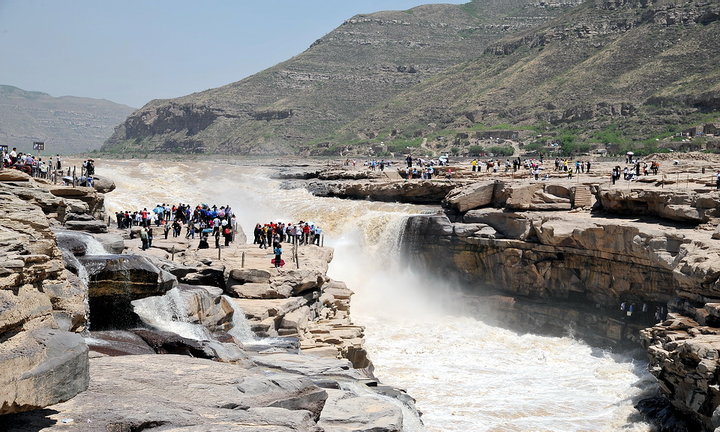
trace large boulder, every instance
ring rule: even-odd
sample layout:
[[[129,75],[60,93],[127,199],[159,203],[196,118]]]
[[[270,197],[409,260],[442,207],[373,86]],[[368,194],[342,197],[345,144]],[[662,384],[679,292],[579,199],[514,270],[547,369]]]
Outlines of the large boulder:
[[[33,178],[29,175],[19,170],[13,169],[0,169],[0,182],[28,182]]]
[[[504,237],[514,239],[525,240],[531,235],[532,229],[531,219],[525,213],[505,212],[492,209],[480,209],[470,211],[465,214],[463,218],[463,222],[468,223],[480,223],[489,225]]]
[[[38,409],[68,400],[86,389],[89,381],[88,350],[83,338],[78,334],[50,328],[39,328],[29,331],[19,333],[0,343],[0,386],[3,390],[0,394],[0,415]]]
[[[116,186],[113,180],[105,177],[93,176],[93,187],[97,192],[102,193],[107,193],[111,192],[115,190]]]
[[[125,248],[125,244],[124,239],[121,235],[114,233],[99,233],[94,235],[95,239],[103,246],[107,253],[114,254],[119,254],[123,252]]]
[[[327,196],[356,199],[368,199],[378,201],[386,201],[425,204],[439,204],[448,193],[457,186],[456,182],[445,180],[432,180],[382,181],[362,180],[360,181],[341,181],[333,182],[321,181],[308,183],[307,187],[310,192],[319,196]]]
[[[629,191],[618,189],[601,189],[598,194],[600,205],[606,212],[627,215],[634,215],[655,216],[675,221],[697,224],[708,222],[710,218],[720,216],[720,198],[711,194],[699,194],[693,191],[681,191],[634,189]]]
[[[480,182],[454,189],[447,194],[442,203],[444,207],[451,208],[459,212],[463,212],[474,209],[491,205],[493,201],[493,195],[495,187],[495,182]]]

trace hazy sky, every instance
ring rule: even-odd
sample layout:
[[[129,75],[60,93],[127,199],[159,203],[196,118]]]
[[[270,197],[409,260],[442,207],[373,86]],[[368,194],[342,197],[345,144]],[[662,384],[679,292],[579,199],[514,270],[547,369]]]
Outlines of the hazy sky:
[[[401,10],[428,3],[464,3],[470,0],[227,0],[0,0],[0,83],[48,93],[54,96],[70,95],[103,98],[137,107],[155,98],[171,98],[234,82],[302,52],[312,43],[355,14],[386,10]]]

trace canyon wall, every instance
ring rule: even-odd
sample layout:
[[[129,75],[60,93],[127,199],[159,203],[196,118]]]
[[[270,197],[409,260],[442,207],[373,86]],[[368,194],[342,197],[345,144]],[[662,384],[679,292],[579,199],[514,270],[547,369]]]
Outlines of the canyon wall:
[[[630,190],[608,189],[592,184],[577,184],[571,187],[549,183],[515,184],[498,181],[477,183],[454,190],[444,200],[445,211],[408,218],[402,245],[412,263],[440,279],[457,281],[463,290],[463,302],[471,313],[479,313],[491,320],[495,319],[520,330],[573,335],[596,345],[631,349],[643,346],[650,355],[650,371],[659,379],[661,392],[679,412],[709,431],[717,427],[714,412],[720,403],[718,382],[720,318],[720,246],[712,229],[718,214],[719,196],[706,189],[674,191],[639,188]]]

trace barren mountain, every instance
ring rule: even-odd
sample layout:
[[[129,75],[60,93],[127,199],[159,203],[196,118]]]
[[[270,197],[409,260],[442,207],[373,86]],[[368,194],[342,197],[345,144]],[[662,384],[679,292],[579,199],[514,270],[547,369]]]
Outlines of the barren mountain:
[[[552,130],[575,135],[587,142],[635,146],[652,146],[655,137],[670,134],[684,125],[716,118],[720,115],[720,70],[717,65],[720,52],[720,4],[717,0],[589,0],[583,4],[541,27],[509,36],[488,46],[480,56],[435,76],[384,103],[367,111],[334,135],[333,139],[346,141],[358,137],[387,137],[393,133],[400,136],[419,136],[505,124],[505,128],[532,127],[539,131]]]
[[[453,66],[478,56],[503,37],[538,27],[574,5],[575,0],[564,0],[554,3],[525,0],[476,0],[464,5],[427,5],[404,11],[381,12],[353,17],[315,43],[308,49],[294,58],[235,83],[171,100],[154,100],[134,113],[118,127],[102,149],[108,151],[140,151],[257,154],[272,154],[332,151],[330,142],[322,143],[321,137],[334,135],[338,129],[361,115],[367,110]]]
[[[112,133],[114,127],[135,109],[130,107],[105,100],[69,96],[53,97],[45,93],[22,90],[12,86],[0,85],[0,144],[26,151],[31,150],[33,141],[45,141],[47,152],[58,153],[83,152],[98,149]]]

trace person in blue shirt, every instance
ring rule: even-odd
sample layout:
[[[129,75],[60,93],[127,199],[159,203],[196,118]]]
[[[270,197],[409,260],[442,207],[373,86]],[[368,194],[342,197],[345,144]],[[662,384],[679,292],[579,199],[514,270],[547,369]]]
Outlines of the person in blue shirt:
[[[278,268],[281,266],[282,258],[282,248],[280,243],[279,242],[275,242],[273,251],[275,256],[274,263],[275,267]]]

